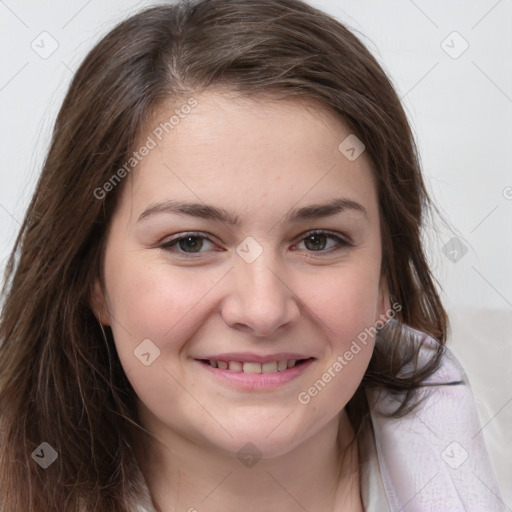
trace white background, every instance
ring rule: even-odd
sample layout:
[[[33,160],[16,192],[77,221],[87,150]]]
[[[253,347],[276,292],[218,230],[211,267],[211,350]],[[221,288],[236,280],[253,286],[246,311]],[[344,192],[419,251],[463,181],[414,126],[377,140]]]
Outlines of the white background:
[[[318,0],[313,4],[329,12],[355,30],[391,77],[404,104],[418,141],[426,180],[435,199],[451,226],[453,233],[442,227],[428,232],[430,260],[443,290],[443,296],[451,318],[452,331],[449,345],[466,369],[472,385],[485,437],[506,505],[512,510],[512,158],[512,0],[413,0],[343,0]],[[0,171],[0,264],[3,268],[42,165],[55,116],[75,70],[92,45],[116,23],[138,9],[154,2],[123,0],[59,0],[40,2],[33,0],[1,0],[0,5],[0,106],[2,114],[0,121],[1,160]],[[58,44],[56,51],[45,60],[30,47],[34,40],[36,45],[46,30]],[[456,235],[469,250],[459,261],[453,262],[443,253],[443,245]],[[467,43],[467,50],[458,55]]]

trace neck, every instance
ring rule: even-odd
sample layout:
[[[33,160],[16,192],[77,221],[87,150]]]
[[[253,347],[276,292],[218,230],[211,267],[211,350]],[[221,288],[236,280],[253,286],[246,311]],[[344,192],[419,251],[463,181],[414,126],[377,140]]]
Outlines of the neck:
[[[339,415],[313,436],[287,453],[278,457],[261,459],[254,464],[245,465],[233,454],[212,447],[200,446],[182,436],[147,421],[142,424],[153,434],[151,439],[137,442],[137,458],[151,494],[157,512],[197,511],[206,510],[213,512],[236,510],[254,512],[266,509],[293,512],[308,510],[331,512],[335,510],[361,511],[358,466],[358,450],[356,442],[350,443],[355,434],[344,410]]]

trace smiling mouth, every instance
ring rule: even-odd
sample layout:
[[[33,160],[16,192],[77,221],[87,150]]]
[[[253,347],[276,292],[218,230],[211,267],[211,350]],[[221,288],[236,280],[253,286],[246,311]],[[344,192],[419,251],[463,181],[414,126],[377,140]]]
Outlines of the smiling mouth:
[[[265,363],[234,361],[211,360],[201,359],[202,363],[221,370],[232,372],[254,374],[269,374],[282,372],[294,367],[299,366],[315,358],[308,358],[306,359],[290,359],[274,361],[270,361]]]

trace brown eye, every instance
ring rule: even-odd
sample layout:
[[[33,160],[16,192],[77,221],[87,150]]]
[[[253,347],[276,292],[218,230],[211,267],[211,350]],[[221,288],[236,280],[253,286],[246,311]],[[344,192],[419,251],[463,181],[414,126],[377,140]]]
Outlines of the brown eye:
[[[205,242],[212,244],[214,243],[206,236],[197,234],[187,234],[175,238],[160,245],[160,248],[172,252],[190,254],[199,254],[206,251],[200,251],[204,246]]]
[[[196,250],[200,250],[203,245],[203,239],[199,237],[188,237],[177,240],[177,244],[180,249],[186,252],[196,252]]]
[[[319,250],[323,250],[325,247],[327,242],[327,238],[329,238],[325,235],[309,235],[305,240],[305,245],[308,250],[312,250],[314,251]]]
[[[336,250],[345,247],[353,245],[339,236],[322,231],[310,232],[302,239],[306,250],[314,252],[327,252],[331,249]]]

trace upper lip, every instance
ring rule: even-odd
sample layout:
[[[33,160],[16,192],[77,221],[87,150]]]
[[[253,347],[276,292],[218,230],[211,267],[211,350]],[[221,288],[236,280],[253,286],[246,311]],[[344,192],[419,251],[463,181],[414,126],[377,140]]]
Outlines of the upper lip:
[[[304,354],[288,352],[275,353],[275,354],[262,355],[251,353],[237,353],[234,352],[230,353],[225,353],[205,356],[196,358],[196,359],[201,360],[224,361],[228,362],[231,361],[238,361],[258,363],[262,364],[269,362],[285,360],[293,360],[308,359],[312,357]]]

